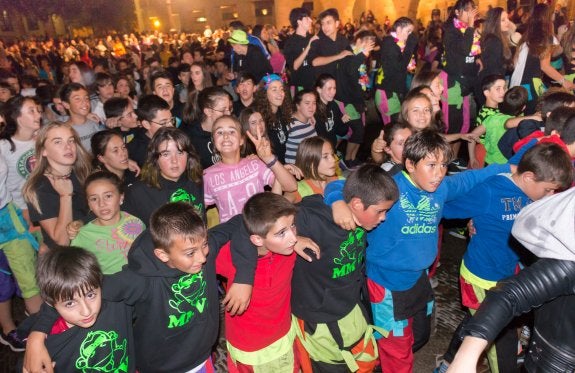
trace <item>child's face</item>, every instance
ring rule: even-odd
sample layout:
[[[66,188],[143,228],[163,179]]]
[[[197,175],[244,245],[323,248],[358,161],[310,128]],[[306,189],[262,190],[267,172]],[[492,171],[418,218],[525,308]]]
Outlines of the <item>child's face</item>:
[[[163,109],[157,111],[155,117],[150,121],[142,121],[142,125],[149,131],[151,138],[161,127],[173,127],[173,117],[170,111],[171,110]]]
[[[336,173],[336,167],[337,159],[334,153],[332,146],[329,142],[324,142],[322,148],[322,152],[320,162],[319,162],[317,172],[320,177],[325,178],[334,176]]]
[[[203,72],[200,66],[195,65],[190,67],[190,78],[195,87],[202,87],[203,85],[203,81],[204,77]]]
[[[97,91],[102,101],[105,101],[114,96],[114,87],[112,82],[111,81],[107,81],[102,84],[98,85]]]
[[[69,99],[69,102],[64,102],[64,106],[73,114],[82,116],[86,116],[90,113],[91,109],[90,101],[88,92],[83,89],[71,92]]]
[[[130,88],[129,83],[124,79],[122,79],[117,82],[116,87],[116,93],[121,97],[128,97],[130,92]]]
[[[385,151],[391,158],[394,163],[399,164],[403,164],[403,151],[405,142],[408,137],[412,135],[412,131],[408,128],[404,128],[396,131],[393,137],[392,143],[385,147]]]
[[[89,291],[82,297],[78,292],[73,299],[55,302],[53,306],[66,323],[68,327],[78,326],[84,328],[90,328],[95,324],[101,308],[101,296],[100,287]]]
[[[504,80],[497,80],[494,84],[490,89],[484,91],[485,97],[499,104],[503,102],[506,91],[506,81]]]
[[[283,103],[285,96],[284,86],[283,86],[282,82],[276,81],[272,81],[269,85],[267,89],[266,94],[268,100],[271,106],[276,109],[280,107]]]
[[[122,128],[134,128],[138,127],[138,123],[137,116],[133,108],[133,103],[132,105],[131,99],[123,112],[121,117],[119,118],[119,122]]]
[[[442,153],[437,154],[429,154],[424,158],[415,164],[409,159],[405,159],[405,166],[413,182],[422,190],[432,193],[436,191],[446,174],[447,170],[447,161]]]
[[[524,181],[522,190],[532,201],[536,201],[548,196],[552,195],[561,188],[560,184],[555,182],[541,181],[536,181],[532,172],[526,172],[519,177],[523,177]]]
[[[243,143],[243,139],[241,135],[241,130],[238,124],[231,119],[227,119],[220,120],[213,126],[212,133],[214,144],[220,154],[238,154]]]
[[[310,94],[304,94],[300,103],[296,105],[298,113],[306,122],[311,119],[314,115],[316,111],[316,98],[314,94],[308,93]]]
[[[236,90],[238,94],[243,101],[248,101],[252,99],[257,89],[257,85],[256,87],[251,79],[248,79],[238,84]]]
[[[406,119],[409,124],[418,130],[428,128],[431,122],[432,108],[430,105],[429,99],[423,98],[416,98],[407,103]]]
[[[52,168],[56,165],[63,166],[73,166],[76,160],[77,145],[73,134],[71,130],[65,127],[57,127],[52,129],[47,133],[43,151],[42,152],[42,156],[46,157]]]
[[[193,240],[188,237],[181,235],[176,235],[172,240],[172,244],[169,249],[169,251],[165,251],[162,249],[155,249],[154,252],[157,257],[169,267],[177,269],[185,273],[192,274],[200,273],[205,263],[209,250],[206,234]]]
[[[372,230],[378,225],[386,219],[386,214],[396,201],[381,201],[378,203],[365,208],[365,206],[360,199],[355,197],[351,201],[350,205],[356,224],[367,230]]]
[[[401,41],[406,41],[409,36],[413,31],[414,30],[414,26],[412,25],[408,25],[404,27],[398,27],[396,31],[397,38]]]
[[[327,80],[322,88],[317,88],[317,91],[322,102],[326,103],[333,101],[335,97],[336,93],[336,84],[335,80],[329,79],[331,80]]]
[[[9,88],[0,88],[0,102],[6,102],[13,96]]]
[[[17,121],[18,128],[30,131],[35,131],[39,129],[41,125],[42,115],[40,109],[33,100],[28,99],[23,102]]]
[[[248,120],[249,128],[248,130],[252,136],[257,136],[259,131],[260,135],[265,135],[265,121],[264,121],[262,116],[259,112],[255,112],[250,116]]]
[[[167,102],[171,104],[173,101],[174,93],[175,89],[173,84],[170,79],[163,78],[159,78],[154,81],[153,93],[158,96],[162,98]]]
[[[510,21],[508,17],[508,13],[504,11],[501,14],[500,18],[500,22],[501,32],[503,32],[504,33],[509,31],[510,29]]]
[[[439,75],[433,79],[430,85],[430,87],[433,93],[439,98],[440,98],[443,93],[444,89],[442,80],[440,76]]]
[[[128,152],[125,144],[121,137],[117,136],[112,136],[109,140],[106,146],[105,151],[103,155],[98,155],[98,160],[105,165],[106,168],[112,172],[125,171],[128,167]]]
[[[293,253],[295,245],[297,241],[297,233],[294,221],[295,217],[294,215],[279,217],[270,229],[267,235],[262,239],[261,246],[271,252],[282,255],[289,255]]]
[[[83,78],[80,69],[75,65],[70,65],[69,68],[69,75],[68,75],[71,82],[76,83],[83,83]]]
[[[321,21],[321,29],[326,36],[331,37],[336,34],[337,31],[339,27],[340,22],[335,20],[332,16],[325,16]]]
[[[203,111],[209,119],[210,119],[212,123],[219,118],[225,115],[230,115],[232,111],[232,103],[230,99],[226,96],[222,96],[215,99],[213,106],[207,108]]]
[[[116,224],[120,218],[120,208],[123,198],[115,185],[109,181],[101,178],[90,183],[86,189],[88,204],[91,211],[96,215],[97,219],[98,225],[107,226]]]
[[[175,181],[177,182],[186,169],[188,158],[188,153],[182,150],[178,149],[178,144],[173,140],[167,140],[160,143],[158,151],[160,155],[157,162],[161,172],[161,176],[168,180]]]
[[[187,87],[189,85],[190,77],[190,72],[188,71],[183,71],[178,74],[179,81],[180,80],[183,84],[183,85]]]

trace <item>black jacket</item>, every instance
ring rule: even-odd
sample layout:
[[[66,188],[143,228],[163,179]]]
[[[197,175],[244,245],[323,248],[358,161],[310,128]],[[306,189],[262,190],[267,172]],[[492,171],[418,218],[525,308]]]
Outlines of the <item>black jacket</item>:
[[[386,36],[382,39],[381,46],[381,66],[383,73],[383,80],[376,83],[377,87],[385,90],[389,99],[395,91],[401,96],[407,92],[407,87],[406,83],[407,77],[407,67],[417,48],[417,38],[413,33],[408,37],[403,53],[391,35]]]
[[[449,78],[449,87],[453,86],[454,81],[458,81],[462,86],[463,96],[469,94],[475,82],[478,70],[478,66],[475,63],[475,57],[470,54],[473,43],[474,27],[468,27],[464,33],[455,28],[452,18],[444,24],[444,69],[447,73]]]
[[[511,321],[513,317],[529,311],[533,308],[538,307],[535,311],[535,329],[532,335],[532,341],[525,360],[525,366],[529,372],[575,372],[575,262],[567,260],[547,259],[542,259],[522,271],[516,276],[500,282],[496,288],[492,289],[475,315],[465,326],[465,334],[493,341],[501,329]]]

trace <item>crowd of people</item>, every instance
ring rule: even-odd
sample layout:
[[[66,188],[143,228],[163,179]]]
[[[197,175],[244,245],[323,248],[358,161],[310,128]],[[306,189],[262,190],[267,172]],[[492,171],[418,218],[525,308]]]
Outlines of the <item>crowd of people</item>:
[[[563,227],[549,226],[536,240],[526,237],[527,221],[516,234],[515,218],[540,212],[551,194],[571,195],[575,149],[575,28],[561,9],[538,3],[530,11],[492,7],[482,16],[473,0],[457,0],[443,22],[436,11],[427,27],[405,16],[379,23],[372,12],[364,12],[359,23],[342,25],[337,8],[326,9],[313,18],[307,8],[293,8],[287,28],[231,22],[227,30],[207,30],[202,34],[138,34],[66,41],[24,41],[2,45],[0,58],[0,341],[15,351],[27,350],[23,365],[27,372],[58,371],[97,370],[131,372],[213,372],[212,351],[220,330],[220,300],[224,307],[228,371],[330,372],[413,372],[414,353],[429,341],[444,218],[459,222],[451,233],[470,240],[460,268],[461,301],[468,311],[436,371],[469,372],[475,362],[468,351],[478,354],[490,341],[487,357],[492,372],[518,372],[518,329],[532,330],[538,353],[525,356],[525,366],[534,371],[575,370],[572,333],[559,333],[546,345],[549,322],[504,325],[519,309],[485,311],[513,298],[525,312],[550,289],[567,299],[556,307],[571,305],[574,288],[550,281],[525,301],[514,287],[529,286],[536,273],[568,272],[572,283],[573,242],[562,239]],[[18,328],[12,319],[12,297],[22,297],[29,316]],[[522,270],[534,261],[525,248],[542,257],[563,261]],[[556,254],[544,252],[547,236],[559,248]],[[377,112],[377,123],[366,123],[370,108]],[[366,126],[379,126],[376,138],[368,136]]]

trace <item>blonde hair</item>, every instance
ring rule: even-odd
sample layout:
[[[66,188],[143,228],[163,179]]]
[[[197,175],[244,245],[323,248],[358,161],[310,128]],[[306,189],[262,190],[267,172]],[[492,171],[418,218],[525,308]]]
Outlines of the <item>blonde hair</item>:
[[[91,171],[91,156],[82,146],[78,135],[71,125],[59,122],[53,122],[40,128],[36,137],[35,148],[35,152],[36,164],[28,179],[24,185],[22,193],[25,201],[33,206],[38,212],[42,212],[40,208],[37,193],[37,188],[41,179],[49,168],[50,166],[48,159],[42,155],[49,132],[54,129],[59,128],[67,128],[72,134],[77,147],[76,154],[76,159],[72,170],[82,185]]]

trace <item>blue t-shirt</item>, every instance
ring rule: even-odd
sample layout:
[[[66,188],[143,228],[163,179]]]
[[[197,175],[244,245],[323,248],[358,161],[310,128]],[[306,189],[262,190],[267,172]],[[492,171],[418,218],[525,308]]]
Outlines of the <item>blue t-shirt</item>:
[[[466,268],[480,278],[491,281],[499,281],[514,274],[519,262],[519,258],[513,247],[513,240],[511,236],[511,231],[515,218],[521,209],[532,202],[527,196],[513,181],[510,174],[501,174],[489,178],[484,182],[476,186],[472,190],[456,199],[445,204],[444,211],[444,216],[448,218],[472,218],[477,233],[472,236],[463,258]]]

